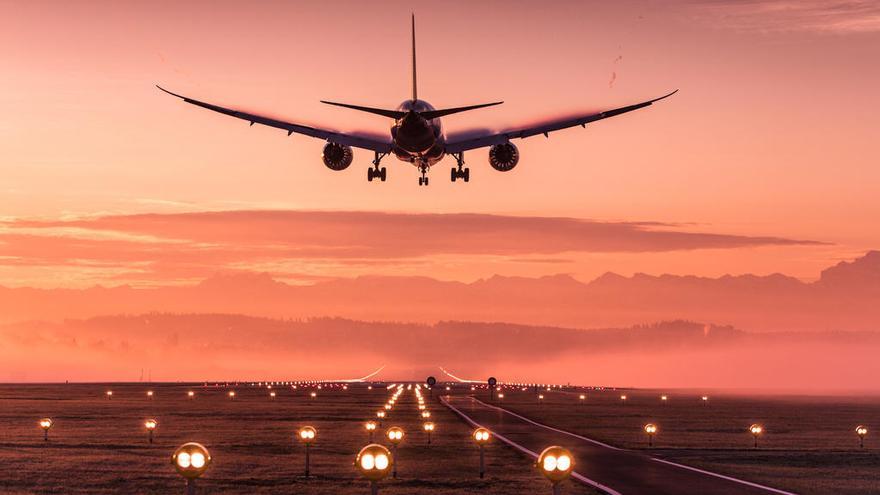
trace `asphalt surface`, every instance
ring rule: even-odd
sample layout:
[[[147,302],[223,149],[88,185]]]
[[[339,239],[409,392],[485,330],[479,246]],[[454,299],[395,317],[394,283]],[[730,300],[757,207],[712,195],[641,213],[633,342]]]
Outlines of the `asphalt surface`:
[[[639,452],[620,449],[591,439],[534,422],[505,409],[490,405],[468,396],[448,396],[440,399],[468,422],[490,429],[497,439],[526,454],[535,456],[549,445],[560,445],[572,451],[576,462],[572,478],[595,487],[601,491],[614,495],[750,495],[791,494],[787,492],[712,473],[697,470],[654,458]]]

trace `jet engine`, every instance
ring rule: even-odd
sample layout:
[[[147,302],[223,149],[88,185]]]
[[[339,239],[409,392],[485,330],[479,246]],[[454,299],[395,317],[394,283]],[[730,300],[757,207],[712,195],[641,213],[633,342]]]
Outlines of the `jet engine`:
[[[351,147],[330,142],[329,142],[323,147],[322,158],[325,165],[332,170],[339,171],[346,169],[351,165],[353,158],[353,153]]]
[[[517,147],[511,143],[505,143],[492,146],[489,151],[489,160],[490,164],[494,169],[502,172],[511,170],[517,165],[519,158],[519,153]]]

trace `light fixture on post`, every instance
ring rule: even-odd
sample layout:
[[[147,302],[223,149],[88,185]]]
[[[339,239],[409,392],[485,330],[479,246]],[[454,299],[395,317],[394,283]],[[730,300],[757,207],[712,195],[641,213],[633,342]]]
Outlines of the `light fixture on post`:
[[[187,495],[195,495],[196,491],[195,481],[206,471],[211,461],[211,457],[208,451],[203,445],[194,442],[190,442],[182,445],[174,452],[171,459],[172,463],[179,474],[186,479],[186,489]]]
[[[490,433],[488,429],[480,427],[474,431],[472,437],[474,441],[478,446],[480,455],[479,475],[481,479],[484,478],[485,471],[484,452],[484,447],[489,441],[490,437]]]

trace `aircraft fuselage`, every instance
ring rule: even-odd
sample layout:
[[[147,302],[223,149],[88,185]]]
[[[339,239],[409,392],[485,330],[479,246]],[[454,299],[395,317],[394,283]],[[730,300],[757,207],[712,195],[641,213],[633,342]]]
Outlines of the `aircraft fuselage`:
[[[391,129],[391,133],[393,144],[393,152],[399,160],[414,164],[423,170],[442,160],[445,154],[445,136],[440,118],[427,119],[420,115],[421,112],[434,111],[434,107],[425,101],[416,99],[405,101],[398,106],[397,111],[406,112],[402,118],[396,120]]]

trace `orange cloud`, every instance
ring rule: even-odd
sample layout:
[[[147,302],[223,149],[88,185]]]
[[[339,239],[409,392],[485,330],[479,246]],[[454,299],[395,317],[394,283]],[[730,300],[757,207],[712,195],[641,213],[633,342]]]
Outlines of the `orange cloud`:
[[[761,246],[817,245],[816,241],[771,237],[695,232],[678,225],[649,222],[610,222],[558,217],[538,217],[477,214],[411,214],[366,212],[274,211],[227,211],[168,214],[147,214],[61,220],[12,220],[0,225],[0,266],[53,266],[113,269],[123,278],[140,277],[155,284],[170,280],[201,278],[225,269],[253,269],[275,272],[288,270],[299,261],[308,266],[340,267],[371,263],[388,266],[390,272],[396,264],[424,263],[427,258],[447,256],[500,257],[517,262],[558,262],[560,253],[636,253],[710,249],[730,249]],[[327,275],[319,269],[310,276]]]

